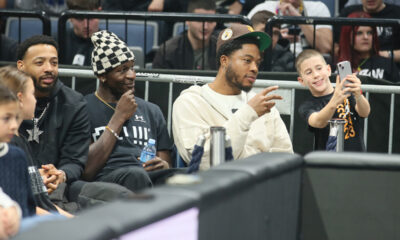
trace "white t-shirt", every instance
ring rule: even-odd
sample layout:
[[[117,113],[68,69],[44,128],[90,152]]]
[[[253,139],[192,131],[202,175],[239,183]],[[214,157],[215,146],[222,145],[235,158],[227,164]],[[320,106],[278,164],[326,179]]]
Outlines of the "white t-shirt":
[[[208,84],[207,84],[205,88],[205,90],[209,93],[212,98],[212,101],[215,101],[221,105],[225,107],[223,108],[229,110],[232,115],[237,110],[242,106],[242,105],[247,103],[250,97],[246,94],[232,95],[224,95],[216,92],[210,88]]]
[[[331,17],[330,12],[328,8],[323,2],[317,1],[304,1],[304,14],[305,16],[316,17]],[[263,3],[261,3],[257,5],[249,12],[248,16],[249,20],[255,14],[260,11],[266,10],[276,14],[279,5],[279,1],[266,1]],[[332,29],[332,26],[328,25],[316,25],[316,28],[327,28]]]

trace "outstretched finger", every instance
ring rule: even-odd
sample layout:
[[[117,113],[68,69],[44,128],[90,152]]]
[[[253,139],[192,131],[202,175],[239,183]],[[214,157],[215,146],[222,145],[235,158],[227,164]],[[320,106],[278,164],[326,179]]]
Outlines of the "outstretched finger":
[[[273,95],[267,95],[265,99],[266,101],[275,100],[281,100],[283,99],[282,96],[275,94],[271,94]]]
[[[260,92],[262,95],[266,95],[271,92],[278,89],[280,87],[276,86],[271,86],[266,88],[265,88]]]

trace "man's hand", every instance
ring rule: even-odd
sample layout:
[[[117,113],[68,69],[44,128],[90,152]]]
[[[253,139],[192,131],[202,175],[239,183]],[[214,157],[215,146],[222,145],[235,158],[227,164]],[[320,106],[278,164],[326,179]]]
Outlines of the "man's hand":
[[[52,164],[48,164],[46,165],[42,165],[42,167],[39,171],[42,177],[43,181],[43,182],[47,188],[47,190],[49,194],[56,190],[59,184],[63,182],[64,182],[65,177],[66,177],[64,172],[59,170]]]
[[[168,169],[169,167],[169,166],[168,162],[156,156],[156,157],[144,163],[143,162],[143,166],[146,171],[152,171],[160,169]]]
[[[5,216],[4,209],[4,208],[0,206],[0,240],[3,240],[8,238],[8,236],[5,225],[7,224],[6,222],[7,220]]]
[[[274,94],[268,95],[268,92],[269,93],[279,88],[277,87],[279,86],[272,86],[262,90],[262,91],[249,100],[248,103],[257,113],[259,117],[265,114],[265,113],[269,113],[272,107],[275,106],[275,101],[272,100],[281,100],[282,98],[281,96]]]
[[[4,208],[3,211],[3,216],[5,220],[4,222],[3,220],[3,225],[5,233],[10,237],[15,235],[18,232],[20,224],[20,217],[17,209],[14,205],[14,207]]]
[[[132,116],[135,112],[137,108],[137,104],[134,97],[133,90],[128,90],[128,91],[124,93],[121,97],[118,102],[115,110],[115,114],[118,115],[124,119],[124,122],[130,118],[132,117]]]
[[[152,1],[148,7],[148,11],[151,12],[162,12],[164,7],[164,0],[152,0]]]
[[[339,75],[337,75],[336,82],[335,90],[331,100],[334,105],[337,106],[340,104],[342,104],[345,98],[349,97],[348,91],[349,93],[350,89],[351,88],[345,87],[345,81],[347,78],[348,77],[353,75],[349,75],[342,81],[340,81],[340,79]],[[347,86],[347,83],[346,84]]]
[[[297,9],[290,3],[286,3],[282,2],[279,4],[279,8],[282,15],[287,16],[301,16],[301,15]]]
[[[346,76],[343,80],[345,88],[349,89],[347,91],[352,93],[356,99],[361,96],[361,82],[359,78],[354,74]],[[347,82],[347,83],[345,82],[346,80]]]

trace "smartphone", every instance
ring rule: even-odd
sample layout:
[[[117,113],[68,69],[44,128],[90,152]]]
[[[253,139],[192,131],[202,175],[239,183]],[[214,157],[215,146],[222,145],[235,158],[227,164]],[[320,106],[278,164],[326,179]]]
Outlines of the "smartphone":
[[[349,61],[343,61],[338,63],[337,64],[337,69],[339,74],[340,80],[340,81],[344,81],[343,80],[347,75],[351,75],[352,74],[351,65]],[[345,84],[350,81],[348,81],[346,80]],[[345,88],[345,86],[342,87]]]

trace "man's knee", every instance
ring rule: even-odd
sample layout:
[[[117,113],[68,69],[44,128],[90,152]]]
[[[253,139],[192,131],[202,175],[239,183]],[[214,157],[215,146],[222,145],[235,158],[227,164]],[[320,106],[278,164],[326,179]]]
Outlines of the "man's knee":
[[[119,175],[119,180],[118,182],[122,185],[133,191],[138,191],[152,186],[152,182],[148,174],[143,168],[139,167],[127,167],[125,168],[121,168],[117,170],[116,174]]]

